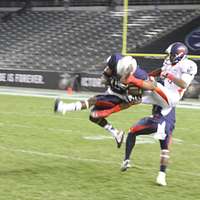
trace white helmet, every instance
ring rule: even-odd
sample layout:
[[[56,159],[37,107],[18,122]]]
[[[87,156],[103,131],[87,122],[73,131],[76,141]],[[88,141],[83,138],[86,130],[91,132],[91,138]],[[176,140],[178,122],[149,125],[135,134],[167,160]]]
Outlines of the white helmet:
[[[136,70],[137,68],[137,63],[135,59],[130,56],[126,56],[124,57],[118,61],[117,68],[117,75],[121,76],[120,77],[129,75],[132,71],[133,74]]]

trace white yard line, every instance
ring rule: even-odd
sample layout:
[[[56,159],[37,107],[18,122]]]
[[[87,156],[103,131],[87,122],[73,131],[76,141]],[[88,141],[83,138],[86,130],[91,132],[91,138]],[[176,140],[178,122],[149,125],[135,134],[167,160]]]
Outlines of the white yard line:
[[[77,161],[93,163],[104,164],[108,164],[120,166],[120,163],[108,160],[101,160],[90,158],[73,157],[71,156],[59,154],[52,153],[46,152],[42,152],[30,150],[20,149],[13,149],[9,147],[0,146],[0,149],[3,151],[20,153],[25,154],[29,154],[29,155],[45,157],[52,158],[58,158],[68,160],[73,160]],[[188,175],[198,177],[200,177],[200,173],[190,172],[186,171],[182,171],[174,170],[170,169],[170,171],[175,173],[177,174]],[[143,170],[158,170],[154,168],[145,167],[137,165],[134,165],[133,168],[137,168]]]
[[[9,127],[19,128],[34,129],[42,130],[47,131],[51,131],[55,133],[59,133],[62,132],[62,134],[74,134],[74,130],[70,129],[53,128],[38,126],[28,125],[17,123],[18,124],[8,122],[4,123],[6,122],[1,123],[3,122],[0,122],[0,127],[4,127],[11,128]],[[77,130],[76,132],[82,132],[78,130]]]
[[[60,158],[62,159],[73,160],[87,162],[97,163],[106,164],[119,164],[116,162],[103,160],[102,162],[102,160],[87,158],[74,157],[66,155],[52,153],[46,152],[42,152],[30,150],[18,149],[14,149],[2,146],[0,146],[0,149],[3,150],[13,152],[17,152],[25,154],[30,154],[30,155],[46,157],[55,158]]]

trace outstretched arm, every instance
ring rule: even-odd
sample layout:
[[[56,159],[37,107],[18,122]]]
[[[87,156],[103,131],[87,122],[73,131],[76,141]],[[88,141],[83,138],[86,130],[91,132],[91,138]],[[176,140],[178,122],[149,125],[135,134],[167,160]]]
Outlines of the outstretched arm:
[[[182,88],[183,89],[185,89],[187,87],[187,83],[183,80],[176,77],[172,74],[167,72],[162,72],[161,74],[161,78],[162,77],[166,78],[170,80],[178,86]]]
[[[149,76],[151,76],[155,77],[160,76],[162,70],[160,69],[162,68],[158,68],[148,73]]]
[[[156,82],[151,81],[147,81],[143,80],[137,78],[132,75],[131,75],[125,80],[121,80],[123,83],[128,84],[133,84],[138,87],[143,89],[150,90],[155,90],[156,86]]]

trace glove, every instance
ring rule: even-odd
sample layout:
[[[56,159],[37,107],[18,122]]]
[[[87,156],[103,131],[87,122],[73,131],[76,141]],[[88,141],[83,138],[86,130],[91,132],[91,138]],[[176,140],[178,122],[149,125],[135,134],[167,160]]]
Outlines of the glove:
[[[134,105],[139,104],[142,102],[142,96],[135,96],[129,95],[128,94],[127,99],[130,104],[130,105]]]

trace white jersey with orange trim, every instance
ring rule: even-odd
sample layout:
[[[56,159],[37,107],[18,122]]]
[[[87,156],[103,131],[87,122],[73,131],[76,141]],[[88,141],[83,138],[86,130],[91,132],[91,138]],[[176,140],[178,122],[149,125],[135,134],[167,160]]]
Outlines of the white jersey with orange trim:
[[[157,87],[155,91],[144,91],[144,93],[142,99],[142,103],[147,104],[153,104],[161,106],[162,108],[166,108],[167,109],[163,109],[163,114],[167,114],[173,106],[174,107],[175,107],[182,97],[186,89],[183,89],[178,86],[170,80],[166,78],[164,80],[164,85],[157,83]],[[177,78],[181,79],[186,83],[188,87],[194,78],[194,77],[197,72],[197,67],[196,63],[186,58],[172,66],[168,60],[165,60],[162,69],[163,72],[167,72],[172,74]]]
[[[162,72],[166,72],[174,75],[176,78],[181,79],[187,84],[187,87],[189,86],[197,72],[197,66],[195,62],[186,58],[182,60],[175,65],[172,66],[170,62],[166,59],[163,64],[162,71]],[[173,96],[174,93],[174,96],[179,96],[179,100],[181,99],[183,95],[187,88],[184,89],[183,89],[178,86],[173,82],[170,80],[166,78],[164,81],[164,86],[171,90]]]

